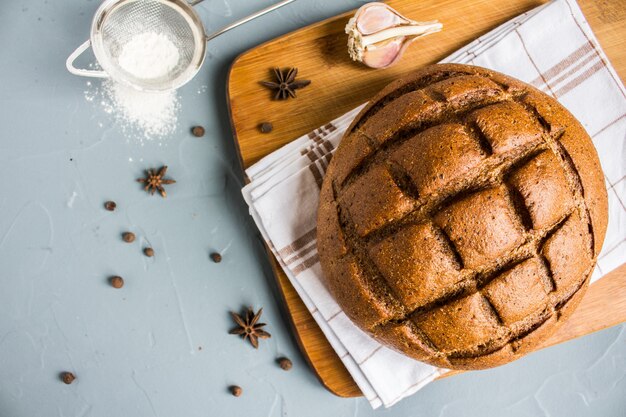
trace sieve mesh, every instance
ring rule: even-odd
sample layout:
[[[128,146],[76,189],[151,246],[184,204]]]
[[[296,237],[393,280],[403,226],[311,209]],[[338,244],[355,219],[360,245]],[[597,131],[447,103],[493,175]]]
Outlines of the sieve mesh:
[[[204,39],[197,39],[198,30],[194,30],[193,23],[186,19],[183,10],[176,7],[174,2],[168,2],[161,0],[126,0],[121,2],[102,17],[100,28],[102,52],[107,63],[107,70],[113,78],[121,79],[133,85],[141,88],[162,90],[177,84],[177,80],[187,75],[197,63],[198,55],[196,50],[200,41],[204,43]],[[118,62],[123,46],[137,35],[149,32],[155,32],[166,36],[177,47],[179,54],[179,61],[176,67],[165,76],[157,79],[148,79],[138,78],[123,69]]]

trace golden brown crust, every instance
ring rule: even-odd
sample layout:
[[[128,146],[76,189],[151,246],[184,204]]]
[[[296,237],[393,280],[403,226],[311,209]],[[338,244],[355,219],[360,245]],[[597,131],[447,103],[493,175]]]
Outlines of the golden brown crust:
[[[572,162],[582,184],[582,192],[591,217],[591,221],[593,225],[594,247],[594,257],[599,254],[605,236],[608,220],[608,201],[607,192],[604,181],[604,177],[597,152],[587,133],[578,120],[573,117],[570,112],[554,100],[545,100],[546,95],[533,88],[523,101],[535,104],[538,111],[546,122],[551,125],[553,130],[563,129],[566,124],[567,128],[559,141],[566,153],[566,158]]]
[[[326,284],[346,313],[357,325],[385,344],[419,360],[446,368],[481,369],[515,360],[538,346],[571,314],[582,297],[606,232],[607,202],[603,176],[593,144],[579,122],[556,101],[528,85],[501,74],[478,67],[450,64],[429,66],[391,84],[374,97],[353,122],[331,162],[322,187],[318,217],[318,249]]]

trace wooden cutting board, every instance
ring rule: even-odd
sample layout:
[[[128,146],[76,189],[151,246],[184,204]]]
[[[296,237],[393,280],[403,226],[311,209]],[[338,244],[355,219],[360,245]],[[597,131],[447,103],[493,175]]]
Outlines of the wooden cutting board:
[[[233,62],[228,81],[228,96],[234,137],[243,169],[292,140],[317,128],[366,101],[390,81],[419,67],[436,62],[483,34],[512,18],[543,3],[537,0],[479,0],[475,1],[453,0],[391,0],[387,3],[412,19],[425,21],[439,19],[444,25],[444,31],[417,41],[410,48],[398,65],[389,69],[375,71],[354,63],[348,58],[344,28],[352,13],[338,16],[275,39],[242,54]],[[324,386],[337,395],[347,397],[360,396],[360,391],[316,324],[272,255],[268,252],[298,342],[305,356]],[[591,286],[575,315],[544,344],[550,346],[618,324],[626,320],[626,264]],[[581,0],[581,7],[591,26],[622,80],[626,79],[626,4],[621,0]],[[268,90],[259,85],[259,80],[270,80],[272,67],[297,67],[302,77],[312,80],[312,85],[301,91],[296,100],[273,101]],[[274,130],[268,134],[260,134],[258,124],[266,121],[273,122]]]

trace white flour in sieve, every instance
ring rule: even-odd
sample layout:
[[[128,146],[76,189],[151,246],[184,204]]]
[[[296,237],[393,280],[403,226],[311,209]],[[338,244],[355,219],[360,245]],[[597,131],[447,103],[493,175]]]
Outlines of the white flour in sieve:
[[[164,34],[153,32],[147,32],[134,35],[129,42],[125,43],[118,58],[118,62],[120,67],[135,77],[142,79],[154,79],[166,76],[177,66],[180,58],[178,49],[170,39]]]
[[[180,107],[176,90],[160,92],[143,92],[111,80],[105,80],[101,88],[95,91],[85,91],[85,97],[90,101],[94,101],[95,97],[100,98],[100,103],[105,111],[113,116],[120,126],[123,132],[127,135],[139,134],[142,139],[148,139],[161,138],[174,132],[177,126],[178,114]],[[153,32],[147,32],[136,35],[123,46],[119,58],[119,63],[122,68],[137,78],[148,79],[159,78],[165,76],[177,67],[179,60],[179,53],[176,47],[165,35]]]

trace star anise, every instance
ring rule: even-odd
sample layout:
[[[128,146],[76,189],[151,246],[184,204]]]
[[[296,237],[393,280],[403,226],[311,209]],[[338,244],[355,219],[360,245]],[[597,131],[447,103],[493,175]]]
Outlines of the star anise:
[[[267,324],[263,323],[257,323],[262,313],[262,308],[255,314],[251,307],[249,307],[243,317],[235,312],[231,312],[232,318],[238,326],[228,332],[231,334],[239,335],[243,336],[244,341],[248,338],[254,348],[258,348],[258,338],[265,339],[272,337],[270,334],[261,328]]]
[[[311,82],[310,80],[295,80],[299,69],[295,68],[286,69],[283,73],[280,68],[274,68],[274,74],[277,82],[265,81],[261,81],[260,84],[271,89],[277,91],[273,99],[280,100],[284,100],[290,98],[288,97],[296,98],[296,94],[295,90],[308,86]]]
[[[160,195],[165,198],[167,194],[163,186],[163,185],[172,184],[177,181],[170,179],[164,179],[164,177],[168,167],[163,165],[155,174],[155,170],[151,169],[146,170],[147,176],[146,178],[137,179],[138,182],[146,184],[144,188],[145,191],[149,191],[152,196],[156,192],[154,191],[159,191]]]

